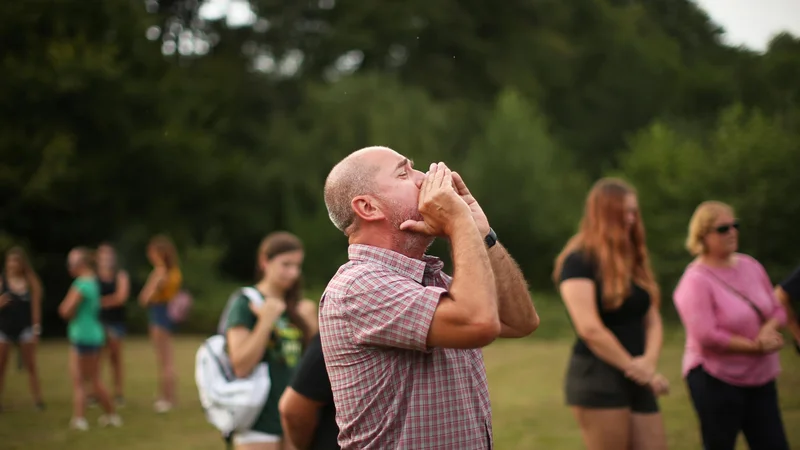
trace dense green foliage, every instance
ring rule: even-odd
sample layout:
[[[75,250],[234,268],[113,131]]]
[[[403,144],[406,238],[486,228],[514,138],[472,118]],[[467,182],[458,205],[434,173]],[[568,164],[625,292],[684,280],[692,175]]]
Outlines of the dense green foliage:
[[[422,164],[441,159],[462,173],[535,289],[549,289],[553,258],[575,227],[587,188],[600,175],[619,174],[638,187],[655,266],[667,295],[689,258],[682,246],[689,216],[699,201],[716,197],[736,205],[743,222],[742,250],[759,258],[776,279],[800,262],[800,248],[791,232],[800,220],[800,178],[793,173],[800,163],[800,38],[779,34],[764,54],[722,45],[718,27],[690,0],[593,0],[486,3],[477,1],[335,2],[285,2],[250,0],[257,19],[247,26],[228,27],[224,19],[202,20],[197,0],[117,0],[104,2],[4,2],[0,8],[0,37],[4,45],[0,81],[0,249],[16,243],[28,248],[47,288],[48,330],[60,326],[53,312],[65,289],[64,256],[71,246],[111,240],[118,245],[139,286],[145,274],[143,243],[153,232],[169,232],[181,247],[189,285],[199,298],[199,309],[215,313],[231,285],[251,280],[257,243],[269,230],[290,229],[307,243],[306,277],[310,286],[321,287],[346,257],[346,239],[329,223],[322,199],[322,184],[329,168],[345,154],[365,145],[387,144]]]

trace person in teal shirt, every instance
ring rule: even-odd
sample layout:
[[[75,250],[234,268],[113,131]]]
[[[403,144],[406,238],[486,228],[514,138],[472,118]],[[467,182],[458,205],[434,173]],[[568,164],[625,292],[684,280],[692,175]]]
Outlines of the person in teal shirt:
[[[105,342],[105,333],[99,318],[100,310],[100,286],[93,267],[93,255],[88,249],[80,247],[69,252],[67,264],[68,269],[74,280],[65,298],[59,306],[59,315],[68,321],[68,338],[71,345],[70,354],[70,368],[73,384],[73,416],[70,423],[71,428],[83,431],[88,430],[88,424],[85,418],[86,400],[84,385],[92,386],[93,395],[99,402],[105,412],[98,420],[100,426],[120,426],[122,422],[115,409],[108,393],[99,376],[99,361],[100,351]]]

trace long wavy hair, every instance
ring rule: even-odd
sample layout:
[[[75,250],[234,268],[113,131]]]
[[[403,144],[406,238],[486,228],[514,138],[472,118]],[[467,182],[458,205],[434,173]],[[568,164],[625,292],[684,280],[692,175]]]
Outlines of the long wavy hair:
[[[300,239],[293,234],[283,231],[279,231],[268,234],[260,243],[256,260],[256,280],[259,281],[263,278],[265,274],[260,263],[263,257],[267,262],[282,254],[297,251],[303,251],[303,245]],[[290,322],[300,330],[303,336],[304,343],[310,339],[310,329],[298,312],[298,305],[303,296],[303,279],[301,274],[294,283],[285,291],[286,312]]]
[[[171,269],[179,266],[179,257],[175,246],[172,240],[168,236],[161,234],[152,237],[148,243],[148,248],[153,248],[162,258],[167,269]]]
[[[630,231],[626,233],[625,217],[626,213],[624,204],[627,196],[636,194],[634,189],[622,180],[614,178],[603,178],[598,181],[589,192],[578,232],[567,243],[556,259],[553,275],[554,282],[558,283],[565,259],[572,252],[581,251],[597,266],[602,287],[602,305],[604,309],[615,309],[621,306],[625,298],[630,295],[632,281],[648,292],[654,304],[660,304],[660,292],[651,268],[645,241],[645,231],[640,212],[636,212],[636,220]]]
[[[9,249],[6,253],[4,263],[11,257],[15,257],[19,259],[21,268],[22,275],[25,279],[29,289],[32,295],[40,295],[42,292],[42,285],[41,280],[32,266],[25,250],[22,247],[16,246]],[[4,276],[7,276],[7,272],[4,266]]]

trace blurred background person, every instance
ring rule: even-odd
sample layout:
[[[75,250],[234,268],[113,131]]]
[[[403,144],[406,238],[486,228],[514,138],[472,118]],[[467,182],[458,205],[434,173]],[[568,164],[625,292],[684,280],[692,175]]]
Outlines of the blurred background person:
[[[101,243],[97,249],[97,276],[100,284],[101,306],[100,318],[106,333],[106,347],[111,370],[116,404],[119,408],[124,405],[124,369],[122,347],[122,342],[125,335],[126,303],[130,294],[130,283],[127,271],[119,267],[116,251],[110,243]]]
[[[607,178],[598,181],[589,193],[579,231],[566,245],[557,258],[553,275],[578,336],[567,370],[565,383],[566,399],[578,421],[586,448],[591,450],[650,449],[666,449],[666,435],[656,396],[667,392],[668,386],[665,378],[656,372],[662,345],[662,320],[659,311],[660,293],[649,263],[643,222],[639,212],[637,197],[632,187],[620,180]]]
[[[139,303],[148,309],[149,321],[149,332],[151,341],[155,350],[159,379],[158,397],[154,404],[154,411],[164,413],[171,410],[176,400],[176,375],[175,371],[172,338],[175,326],[168,313],[168,303],[177,295],[181,288],[183,280],[176,249],[171,239],[163,235],[157,235],[150,240],[147,246],[147,257],[153,267],[139,295]]]
[[[85,387],[89,388],[105,412],[98,420],[99,426],[121,426],[122,422],[99,375],[99,362],[100,352],[105,342],[105,333],[99,317],[101,307],[100,288],[93,265],[93,256],[88,249],[80,247],[69,252],[67,263],[68,271],[74,280],[64,299],[59,306],[58,311],[61,317],[68,321],[68,337],[71,345],[69,361],[73,382],[73,414],[69,426],[74,429],[84,431],[89,428],[85,415],[87,399]]]
[[[233,301],[227,312],[225,323],[228,351],[235,374],[240,377],[247,376],[260,361],[268,362],[271,381],[271,388],[263,410],[250,431],[235,434],[233,438],[234,445],[240,450],[286,450],[295,448],[285,439],[278,407],[279,399],[288,385],[299,362],[303,349],[318,329],[316,303],[302,298],[302,280],[301,276],[304,253],[301,240],[289,232],[275,232],[267,236],[260,244],[257,255],[257,282],[254,286],[264,298],[264,303],[259,307],[253,306],[248,298],[243,295]]]
[[[323,357],[320,336],[318,332],[312,339],[295,372],[291,385],[286,388],[279,402],[280,415],[285,438],[299,450],[339,450],[338,439],[339,428],[335,420],[335,405],[330,381]]]
[[[2,410],[2,395],[10,351],[12,344],[18,345],[23,365],[28,374],[30,390],[37,408],[44,409],[44,405],[36,361],[36,351],[38,339],[41,333],[41,320],[42,286],[38,276],[31,266],[26,254],[21,247],[13,247],[6,252],[3,272],[0,278],[0,410]]]
[[[776,379],[780,371],[779,350],[784,342],[778,330],[786,324],[786,314],[774,295],[772,284],[763,266],[752,257],[738,252],[739,224],[730,205],[708,200],[697,207],[690,221],[686,247],[695,260],[687,266],[674,293],[674,302],[687,334],[682,369],[700,424],[703,444],[706,450],[734,450],[739,431],[743,432],[750,448],[754,450],[789,450],[779,406]]]
[[[800,354],[800,319],[797,314],[797,310],[794,305],[800,304],[800,266],[792,274],[776,286],[775,293],[785,310],[787,315],[787,327],[791,333],[794,343],[795,350]]]

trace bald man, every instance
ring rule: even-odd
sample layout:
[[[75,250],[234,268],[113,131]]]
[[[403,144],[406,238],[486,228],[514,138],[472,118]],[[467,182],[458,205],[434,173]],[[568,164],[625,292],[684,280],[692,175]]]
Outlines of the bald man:
[[[339,445],[344,449],[492,449],[491,409],[481,348],[499,337],[524,337],[537,329],[539,321],[522,273],[491,230],[487,218],[459,175],[442,163],[431,164],[426,173],[414,169],[410,160],[387,147],[370,147],[351,154],[332,169],[325,184],[325,202],[332,222],[349,238],[349,259],[329,282],[320,304],[321,343],[335,401]],[[451,244],[455,274],[453,278],[442,272],[442,261],[424,253],[436,237],[445,237]]]

